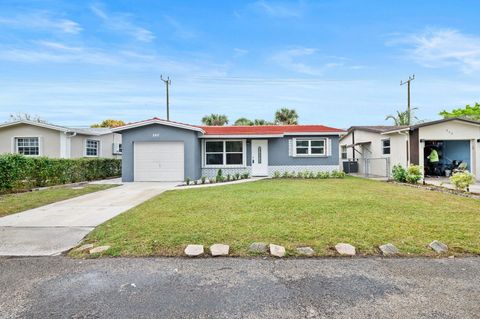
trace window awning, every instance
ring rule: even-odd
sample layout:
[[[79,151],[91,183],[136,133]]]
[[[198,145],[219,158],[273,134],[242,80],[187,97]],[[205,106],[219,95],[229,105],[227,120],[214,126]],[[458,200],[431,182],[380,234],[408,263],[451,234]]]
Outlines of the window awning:
[[[346,145],[347,148],[354,148],[352,147],[357,146],[370,145],[371,143],[371,141],[367,141],[365,142],[358,142],[354,144]]]

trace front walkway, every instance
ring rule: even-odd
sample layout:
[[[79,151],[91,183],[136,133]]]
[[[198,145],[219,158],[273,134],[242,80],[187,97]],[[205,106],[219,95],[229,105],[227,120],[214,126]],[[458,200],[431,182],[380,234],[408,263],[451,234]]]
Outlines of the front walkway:
[[[57,255],[75,246],[96,226],[120,214],[165,191],[173,188],[179,183],[169,183],[165,182],[151,183],[127,183],[121,186],[102,191],[89,194],[37,208],[0,218],[0,256],[38,256]]]
[[[426,178],[425,179],[425,183],[431,185],[438,186],[450,189],[455,189],[454,185],[452,184],[451,183],[449,179],[445,177],[437,177],[439,178],[432,177],[428,177]],[[471,193],[475,193],[480,194],[480,182],[477,181],[477,182],[469,187]]]

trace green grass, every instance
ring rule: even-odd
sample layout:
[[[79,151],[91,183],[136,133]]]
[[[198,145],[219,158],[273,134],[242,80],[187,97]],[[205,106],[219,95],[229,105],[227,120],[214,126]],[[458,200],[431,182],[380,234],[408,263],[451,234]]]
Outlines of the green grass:
[[[116,185],[87,185],[81,189],[75,189],[68,187],[53,188],[37,191],[13,194],[0,195],[0,217],[16,213],[67,199],[113,187]]]
[[[112,245],[107,254],[115,256],[127,256],[182,255],[185,244],[202,244],[208,246],[214,243],[230,244],[232,255],[241,256],[248,255],[248,246],[253,242],[259,241],[287,246],[287,254],[293,255],[296,247],[305,245],[314,248],[317,255],[334,255],[333,246],[340,242],[350,243],[357,247],[358,253],[367,255],[379,253],[378,246],[390,242],[397,246],[404,255],[434,255],[426,246],[435,238],[449,245],[449,254],[480,254],[480,201],[449,194],[387,183],[356,178],[307,180],[280,179],[217,187],[169,191],[99,226],[87,237],[86,242],[98,245]]]

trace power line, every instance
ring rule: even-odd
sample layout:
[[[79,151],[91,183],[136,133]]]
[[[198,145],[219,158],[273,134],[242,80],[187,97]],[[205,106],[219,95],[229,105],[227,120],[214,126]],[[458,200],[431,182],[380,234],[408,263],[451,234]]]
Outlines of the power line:
[[[165,79],[164,80],[163,75],[160,76],[161,80],[165,83],[166,87],[166,113],[167,121],[169,121],[169,86],[171,85],[171,81],[169,77],[169,76]]]

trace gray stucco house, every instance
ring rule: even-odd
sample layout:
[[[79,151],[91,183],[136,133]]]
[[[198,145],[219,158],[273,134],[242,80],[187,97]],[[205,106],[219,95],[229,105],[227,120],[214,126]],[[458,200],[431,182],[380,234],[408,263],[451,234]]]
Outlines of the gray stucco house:
[[[128,124],[114,129],[114,132],[122,134],[122,171],[123,181],[182,181],[186,178],[198,179],[202,176],[211,177],[215,176],[219,168],[223,170],[223,175],[248,172],[252,176],[272,176],[274,172],[331,171],[339,169],[339,136],[345,133],[343,130],[321,125],[282,125],[260,126],[197,126],[154,118],[147,120]]]

